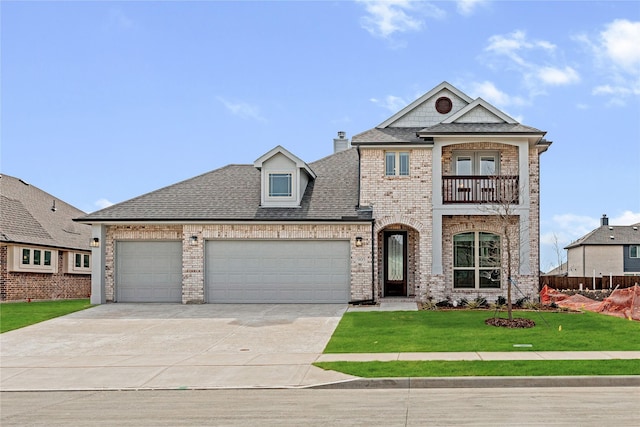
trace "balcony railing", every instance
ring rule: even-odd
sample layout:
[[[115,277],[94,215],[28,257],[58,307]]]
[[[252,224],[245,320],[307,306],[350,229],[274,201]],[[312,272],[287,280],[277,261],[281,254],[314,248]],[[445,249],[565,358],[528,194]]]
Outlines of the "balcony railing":
[[[466,204],[487,203],[518,203],[519,197],[519,176],[501,175],[499,176],[442,176],[443,188],[443,203],[447,204],[458,203]]]

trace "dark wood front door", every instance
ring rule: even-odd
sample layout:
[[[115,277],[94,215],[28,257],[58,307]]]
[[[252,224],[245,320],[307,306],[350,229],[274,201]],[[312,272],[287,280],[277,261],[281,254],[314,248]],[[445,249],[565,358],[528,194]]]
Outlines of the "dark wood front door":
[[[384,296],[407,296],[407,231],[388,231],[384,233]]]

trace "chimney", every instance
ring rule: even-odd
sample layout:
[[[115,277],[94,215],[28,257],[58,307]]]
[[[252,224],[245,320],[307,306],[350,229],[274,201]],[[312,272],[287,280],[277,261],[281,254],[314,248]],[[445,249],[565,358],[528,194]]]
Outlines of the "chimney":
[[[606,215],[607,214],[603,214],[602,218],[601,219],[601,226],[608,226],[609,224],[609,220]]]
[[[350,146],[349,140],[346,138],[346,134],[343,130],[338,132],[338,137],[333,139],[334,143],[334,153],[336,153],[347,150]]]

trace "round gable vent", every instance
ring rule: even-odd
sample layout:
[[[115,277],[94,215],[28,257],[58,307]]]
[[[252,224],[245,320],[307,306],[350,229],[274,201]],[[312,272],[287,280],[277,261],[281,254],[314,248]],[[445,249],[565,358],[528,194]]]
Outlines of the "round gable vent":
[[[442,114],[445,114],[450,112],[452,108],[452,101],[447,97],[441,97],[436,100],[435,106],[437,111]]]

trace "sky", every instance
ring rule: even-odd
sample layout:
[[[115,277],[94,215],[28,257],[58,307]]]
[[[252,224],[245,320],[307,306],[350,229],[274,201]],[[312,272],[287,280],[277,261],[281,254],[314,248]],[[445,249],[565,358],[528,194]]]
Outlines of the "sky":
[[[379,124],[445,80],[473,98],[481,97],[523,124],[544,130],[552,145],[541,157],[541,269],[546,272],[567,256],[563,247],[597,227],[604,213],[615,226],[640,222],[640,1],[316,1],[227,2],[75,1],[14,2],[0,1],[0,168],[3,173],[22,179],[88,213],[230,164],[248,164],[279,144],[309,163],[331,154],[337,131],[346,131],[348,139]]]

